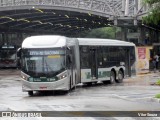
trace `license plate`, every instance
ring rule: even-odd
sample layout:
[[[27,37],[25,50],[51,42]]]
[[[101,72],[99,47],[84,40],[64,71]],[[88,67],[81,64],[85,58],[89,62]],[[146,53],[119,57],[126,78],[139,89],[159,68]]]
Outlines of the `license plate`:
[[[39,89],[44,90],[48,89],[47,88],[46,86],[42,86],[40,87],[39,88]]]

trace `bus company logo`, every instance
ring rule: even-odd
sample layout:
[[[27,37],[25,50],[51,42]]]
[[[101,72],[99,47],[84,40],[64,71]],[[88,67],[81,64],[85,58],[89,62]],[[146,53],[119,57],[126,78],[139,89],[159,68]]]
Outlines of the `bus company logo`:
[[[2,112],[2,117],[12,117],[12,116],[11,112]]]

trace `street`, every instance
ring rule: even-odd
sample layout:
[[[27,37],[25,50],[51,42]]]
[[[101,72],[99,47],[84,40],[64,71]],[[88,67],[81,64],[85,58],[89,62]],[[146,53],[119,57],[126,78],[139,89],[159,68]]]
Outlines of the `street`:
[[[44,92],[36,93],[34,96],[30,97],[27,92],[22,92],[21,85],[20,71],[15,69],[11,70],[3,69],[5,70],[1,70],[0,77],[0,97],[1,95],[0,104],[0,111],[14,110],[15,111],[160,111],[160,103],[153,101],[154,96],[160,92],[160,86],[150,85],[160,78],[160,73],[152,73],[141,75],[139,75],[136,77],[125,79],[123,83],[118,83],[113,85],[109,84],[105,85],[105,84],[100,83],[90,86],[81,85],[77,85],[76,89],[69,92],[70,93],[63,94],[55,92]]]

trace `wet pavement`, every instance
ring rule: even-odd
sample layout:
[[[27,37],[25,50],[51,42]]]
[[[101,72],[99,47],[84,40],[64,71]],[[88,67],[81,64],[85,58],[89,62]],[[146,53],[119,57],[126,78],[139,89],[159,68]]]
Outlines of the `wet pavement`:
[[[5,69],[0,71],[0,107],[0,111],[12,110],[17,111],[160,111],[160,103],[153,100],[154,96],[160,92],[160,86],[153,85],[160,77],[160,72],[139,75],[135,77],[124,79],[124,83],[118,83],[113,85],[109,84],[105,85],[101,83],[95,84],[91,86],[77,85],[76,89],[66,94],[62,94],[55,92],[46,92],[36,93],[33,97],[29,97],[26,92],[22,92],[21,85],[20,71],[15,69],[9,70]],[[91,119],[91,117],[86,120]],[[97,120],[100,118],[95,118]]]

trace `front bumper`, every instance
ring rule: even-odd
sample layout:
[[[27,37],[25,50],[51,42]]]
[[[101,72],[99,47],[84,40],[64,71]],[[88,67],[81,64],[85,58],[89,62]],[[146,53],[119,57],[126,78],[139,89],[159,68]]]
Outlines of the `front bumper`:
[[[62,79],[57,81],[51,82],[31,82],[24,80],[22,80],[22,90],[23,92],[34,91],[44,91],[59,90],[69,90],[69,86],[68,83],[67,78]]]

